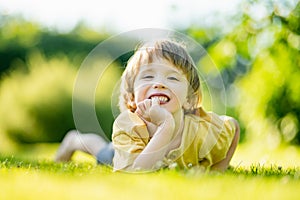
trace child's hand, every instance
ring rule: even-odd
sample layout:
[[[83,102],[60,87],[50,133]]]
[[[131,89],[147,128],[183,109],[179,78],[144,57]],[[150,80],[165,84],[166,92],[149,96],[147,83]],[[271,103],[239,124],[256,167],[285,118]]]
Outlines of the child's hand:
[[[158,98],[155,98],[151,99],[147,99],[142,102],[138,103],[136,113],[144,120],[152,123],[158,126],[160,125],[167,120],[175,121],[174,120],[172,114],[170,113],[165,109],[160,106],[159,100]]]
[[[135,112],[137,114],[145,121],[150,122],[149,109],[151,104],[151,100],[149,99],[147,99],[143,101],[138,103],[137,106],[137,108]]]
[[[158,98],[154,98],[145,100],[142,102],[138,103],[136,112],[145,122],[147,124],[151,124],[157,127],[155,132],[152,132],[152,136],[149,142],[140,154],[138,155],[133,164],[133,168],[152,169],[155,167],[155,164],[160,161],[164,158],[174,137],[175,132],[175,121],[171,113],[161,106]],[[149,131],[150,136],[152,131]]]
[[[151,99],[151,107],[149,109],[149,115],[152,123],[153,123],[159,126],[160,125],[167,120],[171,120],[173,122],[174,120],[172,114],[165,109],[160,106],[160,102],[158,98],[155,98]]]

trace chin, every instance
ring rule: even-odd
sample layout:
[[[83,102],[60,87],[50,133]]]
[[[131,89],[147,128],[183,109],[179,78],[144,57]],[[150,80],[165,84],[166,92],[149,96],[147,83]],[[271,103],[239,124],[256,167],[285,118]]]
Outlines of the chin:
[[[177,107],[175,107],[171,106],[173,107],[165,106],[161,106],[164,108],[169,112],[173,114],[178,112],[180,110],[184,110],[180,107],[175,106]]]

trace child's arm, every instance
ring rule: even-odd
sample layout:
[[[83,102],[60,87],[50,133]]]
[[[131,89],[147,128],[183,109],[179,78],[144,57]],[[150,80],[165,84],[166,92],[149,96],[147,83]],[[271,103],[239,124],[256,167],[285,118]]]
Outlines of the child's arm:
[[[175,124],[173,116],[169,112],[164,109],[160,107],[158,99],[151,102],[151,106],[146,106],[147,108],[143,107],[145,105],[139,106],[141,108],[137,110],[137,113],[141,115],[145,118],[155,125],[157,126],[152,138],[145,148],[141,153],[135,160],[133,164],[133,168],[140,169],[152,169],[159,160],[160,162],[164,158],[171,140],[172,140],[174,134]],[[146,105],[149,105],[148,102],[146,102]]]
[[[228,167],[231,159],[235,151],[239,141],[240,135],[240,130],[239,123],[233,118],[226,116],[222,116],[220,117],[224,120],[227,120],[232,121],[235,127],[235,131],[234,136],[232,140],[231,144],[225,158],[219,162],[215,164],[211,167],[212,170],[223,171],[225,171]]]

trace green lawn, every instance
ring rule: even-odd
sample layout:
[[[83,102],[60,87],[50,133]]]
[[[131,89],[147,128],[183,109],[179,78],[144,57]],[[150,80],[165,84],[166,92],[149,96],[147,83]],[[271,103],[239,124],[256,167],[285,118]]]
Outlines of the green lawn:
[[[250,165],[245,165],[250,157],[245,155],[246,149],[240,148],[236,154],[232,162],[233,167],[224,173],[200,172],[196,170],[183,171],[171,170],[163,170],[158,172],[143,174],[114,173],[109,167],[97,166],[92,158],[82,153],[76,153],[72,162],[56,164],[52,161],[57,145],[44,145],[29,146],[23,149],[23,154],[19,153],[17,157],[8,155],[0,157],[0,199],[132,199],[225,199],[299,199],[300,177],[299,160],[294,160],[295,164],[290,166],[280,165],[276,163],[268,164],[269,160],[264,164],[255,161]],[[292,156],[300,155],[297,151],[293,154],[291,149],[286,150],[282,150],[275,155],[283,156],[286,154]]]

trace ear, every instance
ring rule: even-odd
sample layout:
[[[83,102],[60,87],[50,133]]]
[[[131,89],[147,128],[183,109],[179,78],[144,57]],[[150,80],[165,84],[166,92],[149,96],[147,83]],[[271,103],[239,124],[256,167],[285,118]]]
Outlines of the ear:
[[[196,107],[197,109],[198,103],[199,100],[197,95],[193,94],[194,95],[190,95],[189,98],[188,96],[186,101],[183,105],[183,109],[188,112],[192,112]]]

